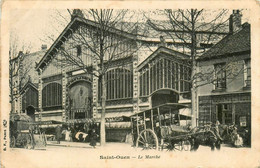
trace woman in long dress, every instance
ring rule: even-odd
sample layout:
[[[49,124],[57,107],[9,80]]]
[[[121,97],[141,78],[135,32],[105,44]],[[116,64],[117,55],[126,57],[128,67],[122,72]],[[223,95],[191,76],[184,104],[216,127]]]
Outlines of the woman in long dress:
[[[232,142],[235,147],[242,147],[243,145],[243,140],[241,136],[237,133],[237,129],[234,125],[234,129],[231,135]]]
[[[65,141],[71,141],[71,131],[69,126],[68,128],[65,132]]]

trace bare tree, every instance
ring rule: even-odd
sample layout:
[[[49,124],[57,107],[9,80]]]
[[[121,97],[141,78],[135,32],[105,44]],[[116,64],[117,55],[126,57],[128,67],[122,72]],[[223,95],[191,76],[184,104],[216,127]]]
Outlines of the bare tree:
[[[62,57],[55,57],[55,63],[63,67],[73,66],[84,71],[88,74],[92,75],[98,79],[102,87],[101,92],[101,116],[100,139],[101,145],[105,145],[105,121],[106,99],[106,82],[105,75],[109,68],[111,68],[111,63],[116,60],[133,56],[141,46],[136,40],[137,36],[138,36],[136,28],[138,24],[137,22],[125,22],[126,16],[128,19],[134,17],[130,15],[128,10],[96,9],[84,10],[74,9],[73,11],[69,10],[68,11],[71,15],[72,19],[75,17],[85,24],[81,24],[78,29],[74,30],[71,29],[71,34],[63,46],[57,49]],[[119,66],[124,66],[124,62],[123,64]]]
[[[212,77],[213,71],[208,74],[197,74],[196,69],[196,60],[204,51],[222,38],[229,33],[225,30],[228,23],[228,19],[226,18],[227,10],[209,11],[194,9],[181,10],[183,9],[176,10],[172,10],[168,9],[162,12],[167,16],[167,22],[159,22],[148,20],[149,25],[156,30],[164,33],[171,38],[175,46],[182,46],[183,52],[184,53],[189,55],[191,59],[191,65],[190,63],[191,71],[190,81],[191,85],[191,94],[192,126],[196,126],[197,112],[196,106],[197,106],[196,98],[197,96],[197,89],[200,85],[197,85],[197,78],[203,79],[208,78],[207,83],[210,82],[211,84],[215,80],[209,77]]]
[[[14,110],[14,102],[15,96],[17,96],[18,95],[21,88],[25,81],[28,77],[28,73],[30,70],[30,66],[24,66],[23,62],[26,56],[26,54],[30,53],[31,45],[27,45],[23,42],[21,43],[17,35],[13,30],[10,34],[9,54],[9,81],[10,95],[11,111],[13,114]]]

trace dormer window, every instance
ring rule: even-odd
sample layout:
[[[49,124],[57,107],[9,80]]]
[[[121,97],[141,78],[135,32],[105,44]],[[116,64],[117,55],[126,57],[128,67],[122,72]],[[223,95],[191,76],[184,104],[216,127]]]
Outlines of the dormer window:
[[[244,79],[245,83],[245,87],[250,87],[251,85],[251,59],[247,59],[243,61],[245,62],[244,66],[244,77],[245,81]]]
[[[225,89],[226,87],[226,76],[225,63],[220,63],[222,64],[216,64],[214,65],[215,77],[215,89]]]

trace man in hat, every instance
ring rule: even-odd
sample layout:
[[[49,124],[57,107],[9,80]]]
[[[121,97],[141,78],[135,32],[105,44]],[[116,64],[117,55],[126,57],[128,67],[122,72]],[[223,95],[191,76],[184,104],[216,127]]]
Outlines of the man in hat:
[[[217,138],[221,140],[222,142],[223,140],[220,135],[219,132],[219,127],[220,123],[217,119],[215,126],[212,128],[214,128],[214,132]]]
[[[56,136],[57,144],[60,144],[60,140],[62,135],[62,129],[60,125],[59,124],[56,128],[55,133],[56,131]]]

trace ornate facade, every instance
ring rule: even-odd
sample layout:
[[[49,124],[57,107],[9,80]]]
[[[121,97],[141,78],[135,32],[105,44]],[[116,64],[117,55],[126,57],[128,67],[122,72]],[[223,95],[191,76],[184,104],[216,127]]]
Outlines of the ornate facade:
[[[158,36],[152,38],[148,36],[140,36],[136,34],[123,31],[115,28],[107,29],[108,36],[106,38],[107,42],[104,46],[111,44],[118,44],[117,49],[113,51],[115,57],[104,65],[109,64],[109,65],[104,75],[106,83],[106,118],[122,116],[128,116],[136,112],[144,110],[167,102],[182,103],[190,104],[190,73],[191,73],[189,56],[170,48],[176,49],[176,45],[181,42],[175,43],[168,39],[165,40]],[[92,118],[98,119],[101,115],[101,101],[102,89],[99,76],[95,74],[99,69],[99,61],[93,58],[93,51],[85,44],[78,43],[75,39],[80,38],[81,34],[86,34],[86,38],[91,43],[96,39],[98,24],[79,15],[73,15],[70,22],[48,50],[46,52],[36,66],[37,77],[35,77],[37,84],[33,84],[28,85],[31,94],[37,93],[37,105],[31,113],[35,116],[35,120],[43,120],[41,121],[53,120],[62,121],[71,123]],[[66,63],[66,53],[76,58],[74,63]],[[104,55],[104,61],[108,58],[112,50],[108,50]],[[24,96],[24,105],[29,107],[26,96]],[[76,63],[80,60],[85,65],[83,67]],[[187,110],[189,114],[191,110]],[[218,37],[221,38],[223,34]]]
[[[120,43],[119,49],[115,50],[119,55],[109,62],[108,68],[104,76],[106,83],[106,116],[107,118],[131,115],[136,112],[169,101],[178,103],[181,99],[189,99],[189,92],[190,88],[189,81],[190,72],[188,56],[179,52],[170,49],[166,47],[158,47],[161,43],[160,39],[151,41],[138,38],[134,35],[116,30],[110,30],[109,41],[119,41],[123,38],[127,39]],[[84,32],[88,35],[95,34],[95,24],[91,21],[75,16],[39,62],[36,67],[39,82],[37,87],[38,91],[38,107],[35,113],[35,119],[44,121],[49,120],[57,120],[71,123],[84,120],[91,118],[99,119],[101,114],[101,100],[102,90],[100,78],[95,73],[98,69],[99,62],[93,58],[89,49],[73,41],[73,35]],[[80,67],[72,64],[65,64],[62,61],[65,57],[64,53],[60,52],[61,48],[70,54],[79,57],[90,70],[87,72]],[[155,51],[148,51],[146,46],[150,46],[153,42]],[[149,57],[141,63],[140,62],[142,56]],[[164,96],[164,100],[160,102],[160,96]],[[127,52],[121,52],[126,49]]]

